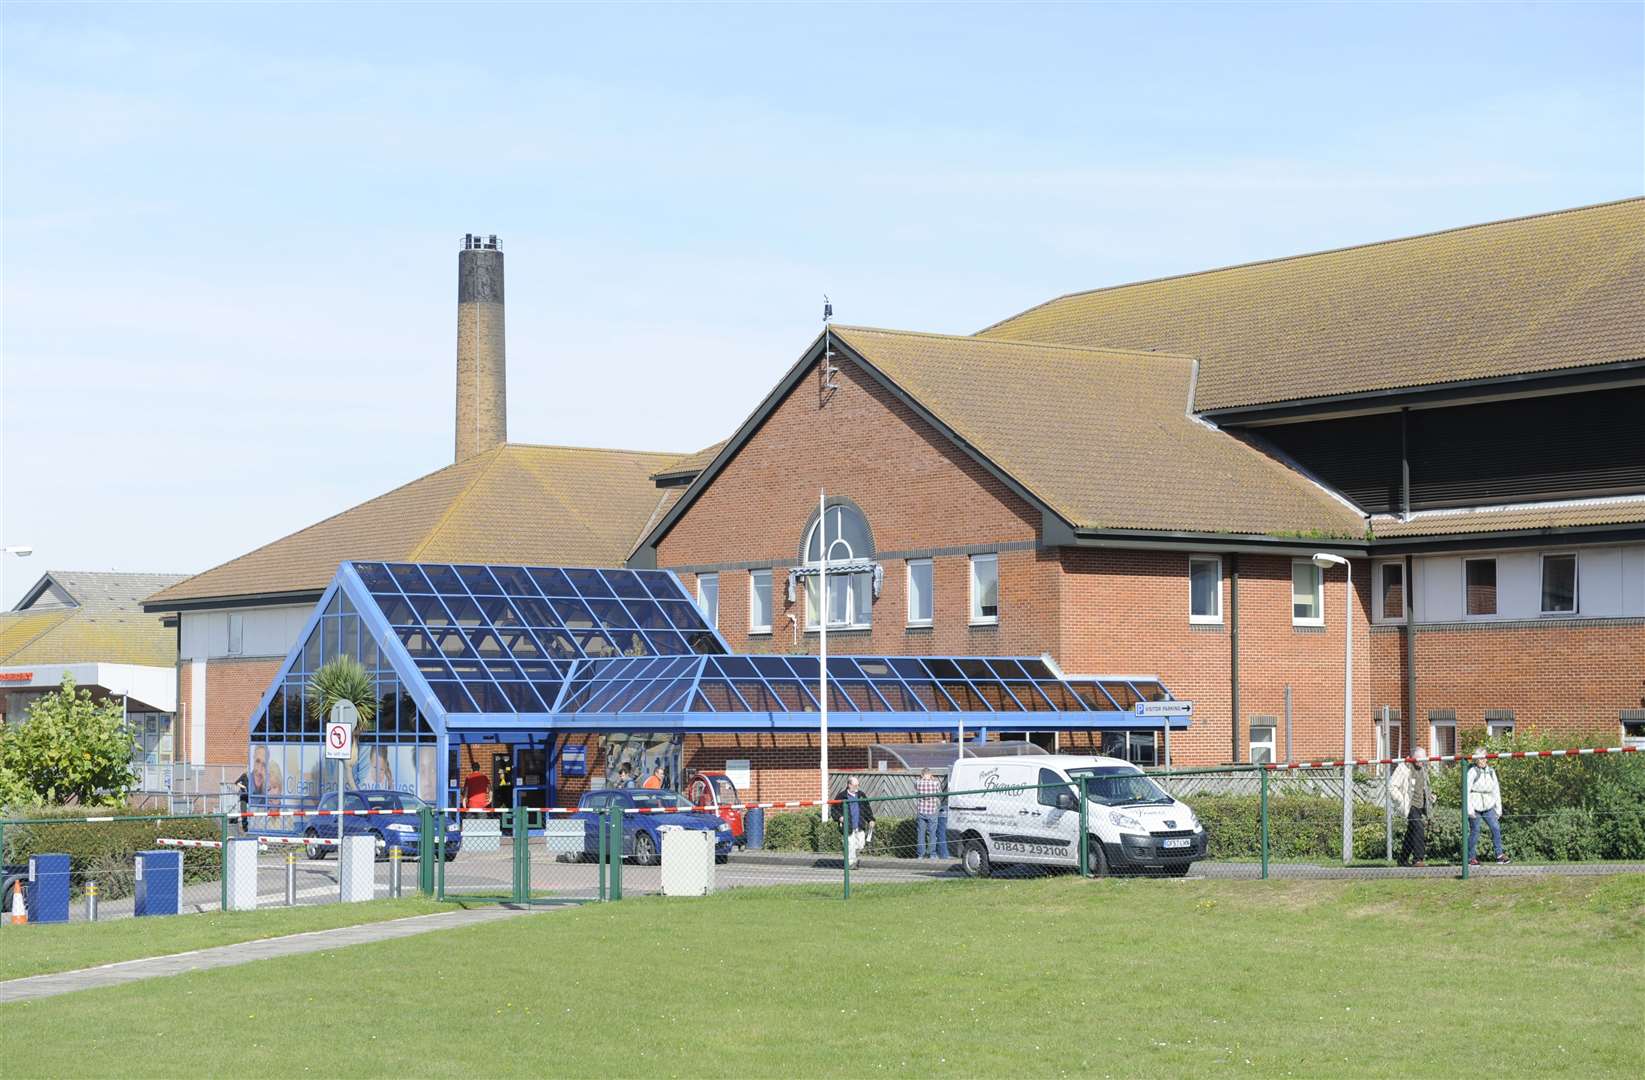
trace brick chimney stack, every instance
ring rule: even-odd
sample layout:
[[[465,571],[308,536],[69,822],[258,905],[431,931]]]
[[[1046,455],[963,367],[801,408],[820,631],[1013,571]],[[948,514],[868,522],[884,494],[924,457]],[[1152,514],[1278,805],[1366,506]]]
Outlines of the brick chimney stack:
[[[459,255],[455,461],[459,463],[500,446],[507,440],[506,413],[504,290],[504,260],[496,235],[466,234]]]

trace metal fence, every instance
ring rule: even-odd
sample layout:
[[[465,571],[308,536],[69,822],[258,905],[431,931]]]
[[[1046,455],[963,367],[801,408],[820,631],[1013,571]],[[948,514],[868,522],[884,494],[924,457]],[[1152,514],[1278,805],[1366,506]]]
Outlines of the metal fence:
[[[256,815],[130,815],[0,821],[0,847],[8,876],[0,905],[9,916],[13,887],[25,888],[30,856],[66,854],[70,921],[144,914],[138,852],[179,851],[176,912],[313,904],[407,894],[524,904],[578,903],[651,894],[696,895],[736,888],[787,886],[796,897],[838,898],[869,885],[1042,875],[1248,878],[1288,877],[1453,876],[1645,870],[1645,761],[1631,748],[1502,752],[1479,757],[1307,763],[1161,772],[1099,770],[1055,783],[870,795],[864,788],[832,799],[699,808],[668,792],[637,792],[591,807],[481,811],[272,809]],[[344,835],[367,843],[344,859],[336,849],[340,821]],[[1355,798],[1341,799],[1345,772]]]

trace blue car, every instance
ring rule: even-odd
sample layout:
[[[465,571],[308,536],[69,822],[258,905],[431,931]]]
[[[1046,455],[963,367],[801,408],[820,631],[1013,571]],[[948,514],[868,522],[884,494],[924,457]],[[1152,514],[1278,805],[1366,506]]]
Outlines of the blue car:
[[[429,804],[409,794],[387,789],[362,789],[344,793],[344,810],[396,811],[362,816],[334,816],[306,818],[302,836],[308,841],[304,850],[309,859],[320,859],[335,849],[338,820],[344,821],[344,836],[369,835],[378,841],[378,859],[386,859],[388,847],[399,847],[406,858],[415,858],[419,856],[420,833],[419,811]],[[449,863],[461,848],[461,831],[454,819],[446,818],[445,858]],[[324,794],[305,809],[335,809],[337,804],[336,792]],[[321,844],[321,840],[330,840],[332,844]]]
[[[587,792],[579,801],[579,811],[573,817],[584,821],[584,857],[595,858],[598,852],[598,812],[613,806],[623,807],[623,857],[642,865],[655,865],[660,862],[661,844],[660,830],[664,825],[706,831],[715,834],[715,860],[721,864],[727,861],[733,845],[733,837],[730,826],[714,814],[697,811],[681,793],[661,789],[623,788]],[[631,811],[656,808],[665,812],[635,813]]]

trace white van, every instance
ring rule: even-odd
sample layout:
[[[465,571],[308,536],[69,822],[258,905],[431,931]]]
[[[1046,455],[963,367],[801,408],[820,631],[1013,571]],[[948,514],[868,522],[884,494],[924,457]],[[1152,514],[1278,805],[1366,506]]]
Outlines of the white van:
[[[1083,778],[1087,793],[1088,868],[1096,876],[1129,869],[1171,876],[1185,875],[1193,861],[1205,857],[1208,835],[1190,808],[1171,796],[1133,764],[1115,758],[1071,755],[1037,755],[1012,758],[962,758],[951,767],[948,780],[950,829],[958,834],[962,867],[969,876],[987,877],[995,867],[1010,864],[1077,866],[1080,816],[1077,792]]]

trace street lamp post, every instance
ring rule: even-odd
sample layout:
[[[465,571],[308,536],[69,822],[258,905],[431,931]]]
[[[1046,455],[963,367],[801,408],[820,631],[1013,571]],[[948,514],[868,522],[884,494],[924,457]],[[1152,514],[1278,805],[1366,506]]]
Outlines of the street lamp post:
[[[1351,564],[1348,559],[1334,554],[1321,552],[1312,556],[1313,563],[1323,571],[1333,565],[1342,565],[1345,570],[1345,600],[1344,607],[1345,641],[1344,725],[1342,839],[1342,859],[1345,866],[1353,860],[1353,752],[1352,721],[1353,711],[1352,688],[1353,654],[1353,590]],[[1322,574],[1321,591],[1321,613],[1323,617],[1324,593]]]
[[[3,555],[11,555],[21,558],[29,557],[33,552],[33,547],[29,545],[17,545],[13,546],[3,546]],[[3,569],[4,563],[3,556],[0,556],[0,597],[3,597]]]

